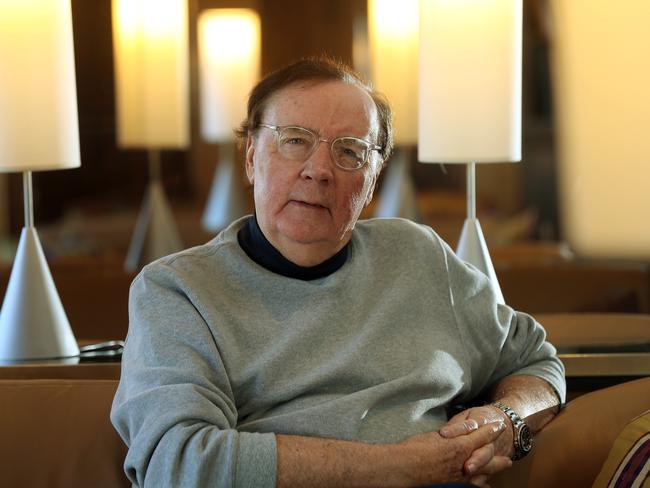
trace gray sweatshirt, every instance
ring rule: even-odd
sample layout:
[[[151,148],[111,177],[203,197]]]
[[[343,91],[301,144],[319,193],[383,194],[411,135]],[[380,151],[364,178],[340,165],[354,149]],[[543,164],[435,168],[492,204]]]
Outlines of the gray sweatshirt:
[[[237,243],[237,232],[246,220],[241,218],[208,243],[162,259],[145,267],[132,285],[129,304],[130,326],[122,363],[122,375],[111,413],[112,422],[129,447],[124,469],[135,486],[275,487],[276,477],[276,433],[333,438],[378,443],[399,442],[415,434],[437,430],[446,420],[445,406],[473,399],[496,381],[511,374],[531,374],[548,380],[564,402],[565,386],[563,368],[540,325],[532,317],[497,303],[487,277],[458,259],[430,228],[399,219],[360,221],[354,229],[348,262],[332,274],[309,282],[276,275],[253,262]]]

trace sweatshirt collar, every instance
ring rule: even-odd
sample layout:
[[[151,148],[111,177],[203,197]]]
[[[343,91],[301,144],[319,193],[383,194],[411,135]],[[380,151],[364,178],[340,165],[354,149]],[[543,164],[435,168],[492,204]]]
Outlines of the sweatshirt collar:
[[[268,241],[259,226],[255,215],[253,215],[238,232],[237,236],[239,244],[249,257],[258,264],[270,271],[286,277],[307,281],[326,277],[341,268],[348,258],[350,250],[350,241],[334,255],[318,265],[307,267],[300,266],[288,260]]]

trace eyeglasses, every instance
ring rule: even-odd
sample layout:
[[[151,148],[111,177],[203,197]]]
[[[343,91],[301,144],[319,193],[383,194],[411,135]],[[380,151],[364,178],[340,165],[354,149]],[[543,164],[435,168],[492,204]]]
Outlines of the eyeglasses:
[[[351,171],[360,169],[368,162],[371,150],[378,151],[382,149],[380,146],[372,144],[362,139],[351,137],[341,137],[331,140],[322,139],[320,135],[308,129],[297,126],[277,126],[264,124],[258,126],[275,131],[277,148],[281,155],[287,159],[305,161],[313,154],[320,142],[330,143],[330,153],[333,161],[341,169]]]

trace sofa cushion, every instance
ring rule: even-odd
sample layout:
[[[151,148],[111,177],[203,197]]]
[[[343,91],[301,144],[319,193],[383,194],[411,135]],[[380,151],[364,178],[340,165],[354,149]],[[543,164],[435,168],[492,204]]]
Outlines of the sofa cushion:
[[[650,409],[645,414],[638,417],[629,424],[625,428],[617,438],[602,469],[592,488],[598,488],[632,486],[650,486]]]
[[[126,448],[110,423],[109,414],[113,397],[118,384],[117,380],[65,380],[57,379],[33,380],[0,380],[0,458],[2,462],[2,486],[57,487],[113,487],[130,486],[123,472],[123,464]]]

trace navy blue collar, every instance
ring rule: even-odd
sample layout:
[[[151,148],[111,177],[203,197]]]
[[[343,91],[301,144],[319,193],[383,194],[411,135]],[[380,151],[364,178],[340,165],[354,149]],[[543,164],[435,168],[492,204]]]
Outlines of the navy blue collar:
[[[317,265],[309,267],[300,266],[288,260],[269,242],[262,232],[254,215],[246,223],[239,231],[237,235],[239,244],[249,257],[258,264],[270,271],[286,277],[307,281],[325,277],[333,273],[342,267],[348,259],[350,246],[349,242],[337,253],[325,261]]]

